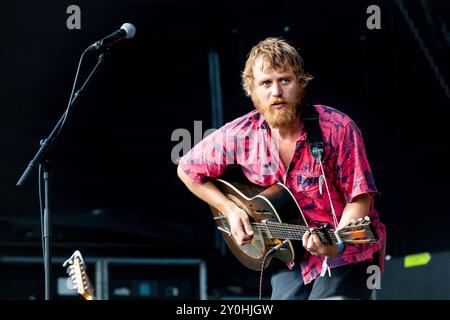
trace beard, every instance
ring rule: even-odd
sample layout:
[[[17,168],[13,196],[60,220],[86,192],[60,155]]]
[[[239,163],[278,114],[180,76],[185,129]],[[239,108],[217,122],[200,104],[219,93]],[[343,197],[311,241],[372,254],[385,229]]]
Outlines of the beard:
[[[270,127],[274,128],[287,127],[293,123],[298,113],[301,100],[301,96],[297,97],[299,98],[293,100],[289,100],[281,98],[274,98],[270,100],[267,104],[263,105],[258,101],[256,97],[252,97],[253,102],[256,108],[270,126]],[[271,106],[280,103],[286,103],[282,107],[278,109]]]

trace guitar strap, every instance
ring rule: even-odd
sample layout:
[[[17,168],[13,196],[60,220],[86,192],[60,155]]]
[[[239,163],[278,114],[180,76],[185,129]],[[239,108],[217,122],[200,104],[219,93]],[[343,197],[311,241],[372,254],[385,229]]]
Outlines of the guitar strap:
[[[308,141],[311,153],[315,160],[319,162],[323,161],[324,148],[324,144],[322,138],[321,130],[319,124],[319,115],[317,111],[313,105],[304,105],[302,119],[304,122],[305,129],[307,133],[308,137]]]
[[[319,189],[321,194],[322,186],[322,182],[325,182],[325,184],[331,208],[331,211],[333,218],[335,229],[338,225],[338,223],[334,208],[325,176],[325,173],[322,164],[323,159],[324,155],[324,143],[323,143],[321,131],[319,123],[319,115],[316,109],[313,105],[304,105],[302,120],[304,121],[304,125],[308,136],[308,142],[312,156],[320,165],[322,171],[322,175],[319,179]],[[322,264],[320,275],[322,277],[324,277],[326,273],[331,277],[331,271],[328,265],[327,258],[325,258]]]

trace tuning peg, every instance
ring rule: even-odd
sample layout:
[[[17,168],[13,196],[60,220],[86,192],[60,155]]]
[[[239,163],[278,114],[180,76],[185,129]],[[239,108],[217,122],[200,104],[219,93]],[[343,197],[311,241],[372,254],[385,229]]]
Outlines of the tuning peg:
[[[369,223],[371,220],[369,216],[366,216],[364,217],[365,223]]]
[[[358,218],[357,223],[356,221],[356,225],[361,225],[363,222],[363,218]]]
[[[351,226],[354,226],[356,224],[356,220],[352,218],[350,221],[351,222],[347,225]]]

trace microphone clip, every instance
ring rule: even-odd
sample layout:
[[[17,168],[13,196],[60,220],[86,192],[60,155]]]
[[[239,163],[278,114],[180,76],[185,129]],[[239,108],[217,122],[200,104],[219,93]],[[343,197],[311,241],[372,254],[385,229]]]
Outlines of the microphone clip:
[[[102,45],[102,41],[98,41],[88,47],[87,49],[86,47],[85,53],[88,53],[98,51],[101,53],[108,51],[109,51],[110,47],[108,46],[104,46]]]

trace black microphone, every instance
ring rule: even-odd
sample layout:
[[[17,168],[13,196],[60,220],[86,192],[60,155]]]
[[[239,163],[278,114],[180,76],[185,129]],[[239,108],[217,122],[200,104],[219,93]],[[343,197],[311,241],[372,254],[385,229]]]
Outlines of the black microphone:
[[[134,37],[136,32],[136,29],[133,24],[129,23],[124,23],[119,30],[118,30],[106,37],[96,42],[90,46],[86,49],[86,52],[106,49],[110,47],[116,42],[122,39],[130,39]]]

